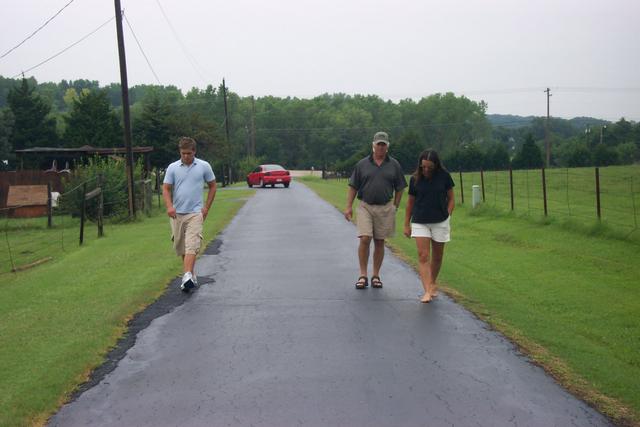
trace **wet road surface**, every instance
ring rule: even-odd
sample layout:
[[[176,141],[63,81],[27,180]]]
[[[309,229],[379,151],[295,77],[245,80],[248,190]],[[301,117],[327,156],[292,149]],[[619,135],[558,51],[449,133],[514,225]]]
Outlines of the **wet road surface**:
[[[607,426],[609,421],[585,404],[568,394],[540,369],[518,354],[513,345],[443,295],[430,305],[420,304],[421,285],[415,272],[388,251],[381,274],[385,288],[357,290],[352,286],[357,276],[356,229],[334,208],[296,181],[289,188],[259,189],[220,236],[219,252],[199,257],[195,271],[204,284],[178,307],[154,320],[137,335],[136,341],[112,372],[61,410],[48,423],[53,426],[527,426]]]

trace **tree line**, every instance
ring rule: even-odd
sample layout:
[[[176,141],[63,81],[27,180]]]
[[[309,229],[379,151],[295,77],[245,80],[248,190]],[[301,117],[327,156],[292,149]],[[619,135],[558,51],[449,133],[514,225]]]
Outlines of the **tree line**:
[[[542,165],[545,130],[545,118],[533,118],[526,122],[486,114],[487,105],[452,93],[436,94],[417,100],[386,101],[375,95],[324,94],[310,99],[272,97],[242,97],[232,91],[227,91],[228,120],[225,124],[223,88],[210,85],[204,89],[194,88],[184,94],[176,86],[138,85],[130,89],[133,142],[135,146],[153,146],[152,166],[163,168],[177,158],[176,142],[179,136],[190,135],[198,141],[198,155],[213,163],[215,170],[232,170],[237,179],[260,162],[278,163],[290,169],[328,169],[348,172],[357,160],[369,153],[372,135],[379,130],[386,130],[391,136],[391,154],[398,159],[408,173],[415,169],[419,152],[426,148],[437,149],[450,170],[469,170],[538,167]],[[97,81],[81,80],[52,83],[39,83],[33,79],[9,79],[0,76],[0,168],[13,170],[16,166],[15,150],[36,147],[123,147],[121,95],[119,83],[101,87]],[[640,159],[640,124],[621,119],[615,123],[589,118],[567,120],[552,117],[549,124],[553,166],[582,166],[632,163]],[[43,163],[32,159],[28,167],[43,168]],[[229,125],[229,139],[226,138],[225,125]]]

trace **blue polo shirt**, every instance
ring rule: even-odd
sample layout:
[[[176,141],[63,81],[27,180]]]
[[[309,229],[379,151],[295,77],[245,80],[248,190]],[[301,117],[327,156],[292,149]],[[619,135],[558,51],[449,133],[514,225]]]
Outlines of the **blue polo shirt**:
[[[178,214],[196,213],[201,211],[203,204],[203,189],[204,183],[208,183],[215,180],[215,176],[209,163],[195,157],[191,165],[183,164],[181,160],[171,163],[168,167],[166,171],[163,183],[172,185],[173,199],[173,204]]]

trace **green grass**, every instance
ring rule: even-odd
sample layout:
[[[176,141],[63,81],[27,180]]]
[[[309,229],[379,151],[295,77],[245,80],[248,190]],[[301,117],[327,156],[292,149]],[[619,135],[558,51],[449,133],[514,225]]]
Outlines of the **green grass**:
[[[640,273],[640,242],[633,239],[608,238],[606,233],[594,234],[593,229],[575,228],[551,221],[533,220],[491,208],[471,211],[468,201],[465,206],[458,205],[452,219],[452,242],[447,245],[440,280],[445,286],[445,291],[511,339],[567,388],[622,424],[640,425],[640,298],[638,284]],[[342,211],[346,201],[346,181],[327,181],[305,178],[304,182]],[[417,258],[415,242],[402,236],[406,195],[397,218],[397,236],[389,241],[392,248],[415,267]]]
[[[181,271],[181,262],[172,250],[168,219],[162,212],[157,212],[155,216],[134,222],[108,226],[105,239],[90,238],[82,247],[77,247],[77,240],[64,252],[58,251],[50,262],[20,273],[5,273],[0,275],[0,391],[0,426],[41,425],[65,401],[77,385],[86,380],[91,370],[101,364],[106,353],[123,333],[130,318],[161,295],[169,281]],[[249,190],[219,191],[204,230],[205,241],[209,242],[227,224],[244,202],[253,192]],[[54,235],[60,230],[47,230],[25,221],[11,231],[16,233]]]

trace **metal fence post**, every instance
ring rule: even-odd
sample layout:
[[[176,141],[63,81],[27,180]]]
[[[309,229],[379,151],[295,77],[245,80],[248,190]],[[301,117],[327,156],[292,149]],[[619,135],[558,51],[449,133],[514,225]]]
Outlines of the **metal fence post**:
[[[596,204],[597,214],[598,220],[601,220],[601,211],[600,190],[599,168],[599,167],[595,167],[595,173],[596,195]]]
[[[546,182],[545,168],[543,166],[541,170],[542,172],[542,187],[543,191],[544,211],[544,215],[546,216],[548,215],[547,202]]]
[[[86,181],[83,185],[82,195],[81,210],[80,234],[79,240],[79,244],[82,245],[83,244],[84,226],[85,221],[86,199],[86,188],[87,186]]]
[[[463,184],[462,171],[459,171],[460,184],[461,200],[461,204],[464,204],[464,195]]]
[[[47,228],[52,228],[52,189],[51,182],[48,182],[47,185],[47,218]]]
[[[485,193],[484,176],[482,168],[480,171],[481,182],[482,194],[482,198],[483,204],[485,201]]]
[[[511,207],[512,212],[514,209],[514,200],[513,181],[513,172],[511,166],[509,169],[510,193]]]

